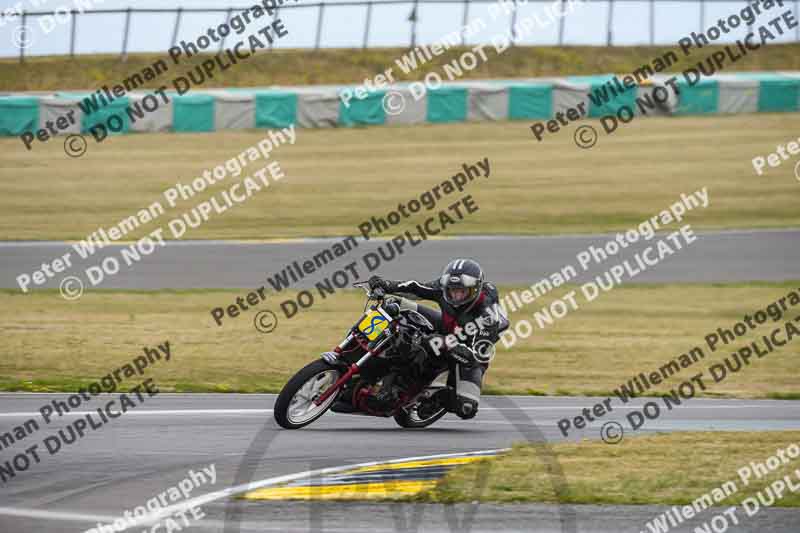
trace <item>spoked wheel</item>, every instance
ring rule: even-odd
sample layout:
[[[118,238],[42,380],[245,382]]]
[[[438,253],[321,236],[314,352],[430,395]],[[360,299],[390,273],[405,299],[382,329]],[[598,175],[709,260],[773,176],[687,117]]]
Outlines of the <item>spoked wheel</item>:
[[[339,379],[341,372],[324,361],[318,360],[311,363],[302,369],[288,381],[277,398],[274,409],[274,416],[279,425],[287,429],[298,429],[311,423],[324,414],[335,400],[338,394],[333,394],[319,406],[312,402]]]
[[[444,416],[447,412],[446,408],[441,406],[437,402],[435,406],[427,405],[425,400],[411,406],[406,409],[402,409],[393,416],[397,424],[405,428],[424,428],[434,423]]]

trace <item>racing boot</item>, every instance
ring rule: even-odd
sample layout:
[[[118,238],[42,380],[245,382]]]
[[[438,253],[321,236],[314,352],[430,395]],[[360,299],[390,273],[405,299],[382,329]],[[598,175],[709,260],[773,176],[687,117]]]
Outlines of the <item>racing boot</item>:
[[[449,387],[438,392],[434,395],[448,412],[453,413],[463,419],[470,419],[476,416],[478,409],[478,402],[474,400],[457,394],[455,388]]]

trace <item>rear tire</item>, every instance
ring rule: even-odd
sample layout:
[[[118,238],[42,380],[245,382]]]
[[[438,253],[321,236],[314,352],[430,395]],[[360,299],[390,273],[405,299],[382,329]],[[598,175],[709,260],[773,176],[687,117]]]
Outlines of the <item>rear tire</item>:
[[[274,407],[274,417],[280,426],[286,429],[299,429],[313,422],[324,414],[330,407],[336,399],[338,392],[333,394],[321,406],[314,406],[312,401],[339,379],[342,374],[340,370],[322,360],[316,360],[300,370],[288,381],[279,394]]]

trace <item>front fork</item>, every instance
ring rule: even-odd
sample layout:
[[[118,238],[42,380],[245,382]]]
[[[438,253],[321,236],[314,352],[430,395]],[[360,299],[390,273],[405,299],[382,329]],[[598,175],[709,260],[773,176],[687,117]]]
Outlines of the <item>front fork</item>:
[[[370,349],[358,361],[350,365],[345,373],[332,385],[325,390],[318,398],[314,400],[314,405],[321,405],[354,376],[361,371],[361,366],[374,354]],[[340,354],[356,336],[351,332],[347,336],[333,351]],[[326,359],[329,364],[331,362]]]
[[[362,366],[375,354],[379,353],[388,340],[388,336],[384,341],[371,349],[368,349],[364,355],[356,362],[350,365],[347,371],[332,385],[321,394],[317,399],[313,400],[313,403],[318,406],[322,404],[336,392],[355,375],[359,373]],[[341,353],[356,336],[352,331],[334,350],[337,353]]]
[[[333,394],[337,391],[353,376],[360,372],[360,368],[357,363],[353,363],[348,369],[346,373],[341,376],[335,383],[321,394],[317,399],[313,400],[313,403],[318,406],[322,404]]]

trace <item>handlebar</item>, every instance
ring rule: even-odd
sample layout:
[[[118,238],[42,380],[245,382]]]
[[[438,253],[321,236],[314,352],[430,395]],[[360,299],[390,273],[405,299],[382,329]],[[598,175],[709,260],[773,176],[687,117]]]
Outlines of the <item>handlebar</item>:
[[[369,299],[376,299],[378,300],[383,299],[386,294],[383,288],[377,288],[372,291],[369,287],[369,283],[365,281],[363,282],[359,282],[353,283],[353,287],[360,287],[364,289]]]

